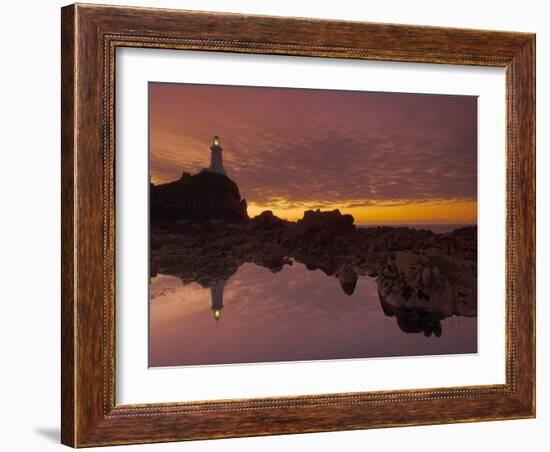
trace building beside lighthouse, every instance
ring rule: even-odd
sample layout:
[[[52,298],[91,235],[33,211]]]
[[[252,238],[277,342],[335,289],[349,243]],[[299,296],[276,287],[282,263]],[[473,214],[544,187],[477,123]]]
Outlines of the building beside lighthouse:
[[[226,172],[224,168],[223,163],[222,155],[223,149],[220,144],[221,144],[221,140],[218,136],[214,136],[211,147],[210,146],[211,155],[210,166],[207,171],[216,173],[226,175]]]

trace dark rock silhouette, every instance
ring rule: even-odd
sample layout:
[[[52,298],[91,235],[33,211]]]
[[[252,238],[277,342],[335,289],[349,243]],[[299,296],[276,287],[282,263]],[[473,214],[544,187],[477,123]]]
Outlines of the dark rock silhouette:
[[[232,222],[240,222],[248,220],[246,200],[242,199],[237,185],[226,175],[208,171],[202,171],[195,175],[183,173],[180,179],[176,181],[159,185],[150,184],[150,218],[152,223],[158,223],[164,221],[186,220],[191,221],[201,221],[221,219]]]
[[[268,210],[261,213],[261,214],[251,219],[251,229],[255,231],[263,231],[284,230],[290,223],[275,216],[272,211]]]
[[[320,245],[326,246],[327,243],[339,237],[344,237],[355,232],[354,217],[348,214],[342,215],[339,210],[327,211],[321,211],[318,209],[314,211],[310,210],[304,212],[303,218],[297,221],[297,232],[296,239],[300,241],[305,241],[312,247],[316,247]]]

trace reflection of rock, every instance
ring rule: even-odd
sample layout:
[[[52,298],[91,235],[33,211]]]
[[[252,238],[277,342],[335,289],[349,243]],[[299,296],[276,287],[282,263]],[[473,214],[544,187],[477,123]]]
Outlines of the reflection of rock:
[[[352,295],[355,289],[357,282],[358,277],[353,267],[349,264],[343,264],[338,270],[337,276],[340,282],[342,288],[344,292],[348,295]]]
[[[422,333],[429,338],[432,334],[439,338],[442,334],[441,317],[428,311],[420,309],[410,309],[406,308],[400,309],[395,309],[391,306],[386,304],[383,297],[380,298],[383,310],[386,316],[395,316],[399,327],[404,333]]]
[[[440,320],[454,315],[463,316],[475,316],[477,312],[477,278],[475,262],[458,257],[445,255],[441,250],[432,249],[409,251],[399,251],[387,260],[387,264],[377,279],[380,300],[386,315],[396,316],[402,330],[408,332],[424,332],[427,336],[434,332],[436,336],[441,334]]]

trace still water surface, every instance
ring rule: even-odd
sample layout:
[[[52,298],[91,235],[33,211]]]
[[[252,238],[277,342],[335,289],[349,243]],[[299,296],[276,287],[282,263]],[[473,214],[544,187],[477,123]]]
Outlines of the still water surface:
[[[205,288],[196,283],[184,285],[178,277],[159,274],[151,279],[149,349],[149,367],[287,361],[472,353],[477,351],[477,318],[451,317],[441,320],[442,330],[441,337],[426,337],[421,333],[406,333],[399,328],[395,317],[386,317],[380,303],[375,279],[361,276],[351,297],[344,293],[338,279],[326,275],[319,270],[311,271],[301,264],[296,262],[276,273],[253,264],[245,264],[227,281],[212,288]]]

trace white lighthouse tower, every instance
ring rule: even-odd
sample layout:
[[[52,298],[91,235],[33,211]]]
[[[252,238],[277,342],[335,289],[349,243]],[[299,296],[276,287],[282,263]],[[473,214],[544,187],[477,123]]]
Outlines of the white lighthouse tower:
[[[223,149],[220,145],[221,140],[218,136],[214,136],[212,144],[210,148],[211,152],[211,159],[210,166],[207,171],[214,172],[220,174],[227,175],[223,165],[222,155]]]

